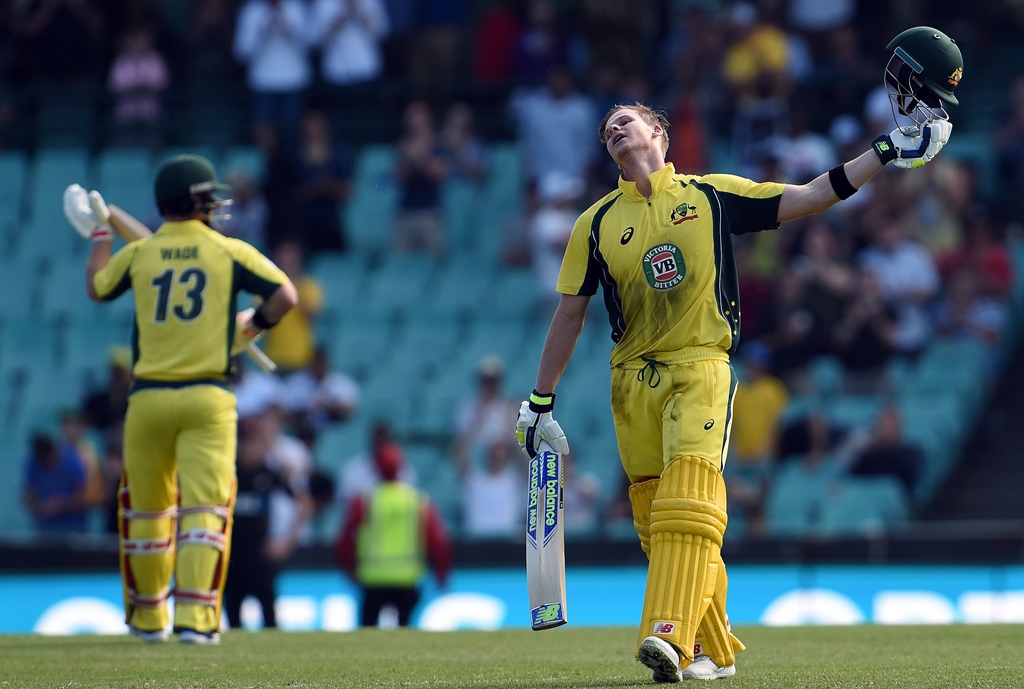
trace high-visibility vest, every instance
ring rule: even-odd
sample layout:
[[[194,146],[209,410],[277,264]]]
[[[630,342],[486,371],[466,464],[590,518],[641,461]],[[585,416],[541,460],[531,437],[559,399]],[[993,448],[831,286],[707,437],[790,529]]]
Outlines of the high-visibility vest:
[[[425,573],[425,538],[424,499],[420,492],[411,486],[396,482],[385,482],[376,489],[369,500],[366,514],[359,528],[357,538],[357,559],[356,578],[362,585],[375,587],[413,587]]]

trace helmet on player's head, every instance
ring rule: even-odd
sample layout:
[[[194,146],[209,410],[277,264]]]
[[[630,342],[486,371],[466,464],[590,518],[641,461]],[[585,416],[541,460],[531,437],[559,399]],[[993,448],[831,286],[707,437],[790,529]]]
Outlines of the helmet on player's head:
[[[949,119],[945,104],[958,105],[954,90],[961,78],[963,69],[963,59],[959,48],[954,41],[941,31],[927,26],[918,26],[902,32],[888,44],[887,49],[891,54],[885,70],[884,82],[893,108],[894,117],[899,125],[899,114],[908,117],[921,125],[927,120],[936,118]]]
[[[213,164],[204,157],[191,154],[183,154],[168,159],[158,169],[154,185],[156,203],[161,215],[188,215],[196,211],[203,213],[210,220],[220,220],[229,217],[220,210],[231,204],[232,200],[216,196],[215,192],[228,190],[227,185],[219,184]]]

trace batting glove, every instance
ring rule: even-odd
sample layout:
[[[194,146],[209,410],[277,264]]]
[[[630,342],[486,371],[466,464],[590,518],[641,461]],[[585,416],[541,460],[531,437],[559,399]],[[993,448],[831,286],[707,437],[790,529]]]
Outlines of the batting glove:
[[[554,393],[543,395],[534,390],[528,401],[522,401],[516,426],[516,438],[520,448],[530,459],[538,454],[538,447],[541,440],[546,441],[554,451],[563,455],[569,452],[569,447],[564,433],[552,416],[555,397]]]
[[[236,314],[236,325],[231,355],[234,356],[238,354],[251,344],[256,342],[264,335],[265,330],[252,323],[252,319],[255,312],[255,308],[250,307]]]
[[[923,129],[911,126],[894,129],[890,134],[880,136],[873,141],[872,148],[883,164],[893,162],[894,166],[901,168],[920,168],[933,159],[948,141],[951,134],[952,125],[948,120],[936,119],[925,123]]]
[[[64,193],[64,213],[73,228],[84,238],[96,241],[112,241],[113,236],[110,224],[110,213],[100,194],[96,191],[88,192],[78,184],[72,184],[67,187]]]

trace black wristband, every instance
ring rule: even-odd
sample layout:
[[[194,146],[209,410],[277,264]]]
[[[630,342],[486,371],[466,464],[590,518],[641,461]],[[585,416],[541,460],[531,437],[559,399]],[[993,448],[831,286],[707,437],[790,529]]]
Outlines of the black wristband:
[[[531,394],[529,400],[529,406],[530,410],[536,413],[548,413],[552,411],[554,406],[555,394],[551,393],[544,394],[540,393],[535,389]]]
[[[891,138],[887,133],[876,138],[872,143],[872,148],[884,166],[898,157],[898,152]]]
[[[276,322],[272,323],[266,319],[266,317],[261,308],[255,311],[250,322],[261,330],[267,330],[276,325]]]
[[[829,170],[829,181],[835,194],[843,201],[856,193],[857,189],[851,184],[845,171],[845,164],[841,164]]]

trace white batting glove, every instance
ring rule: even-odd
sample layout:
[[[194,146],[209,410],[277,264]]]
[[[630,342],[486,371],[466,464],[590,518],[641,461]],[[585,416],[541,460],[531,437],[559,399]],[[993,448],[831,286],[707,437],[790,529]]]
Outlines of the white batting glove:
[[[522,401],[516,426],[516,438],[520,448],[529,459],[539,454],[537,448],[541,440],[546,441],[554,451],[563,455],[569,453],[569,447],[564,433],[552,415],[555,397],[554,393],[544,395],[540,394],[535,390],[528,401]]]
[[[263,337],[265,331],[252,323],[252,318],[255,313],[255,308],[251,307],[236,314],[236,324],[231,355],[234,356],[238,354],[242,351],[249,345],[256,342]]]
[[[878,137],[872,144],[873,149],[883,164],[893,162],[894,166],[906,169],[922,167],[933,159],[950,139],[952,123],[943,119],[934,119],[925,123],[923,129],[911,126],[894,129],[890,134]]]
[[[65,215],[72,227],[84,238],[96,241],[112,241],[112,231],[109,223],[110,219],[109,211],[99,193],[94,191],[89,193],[78,184],[72,184],[66,188],[63,198]]]

